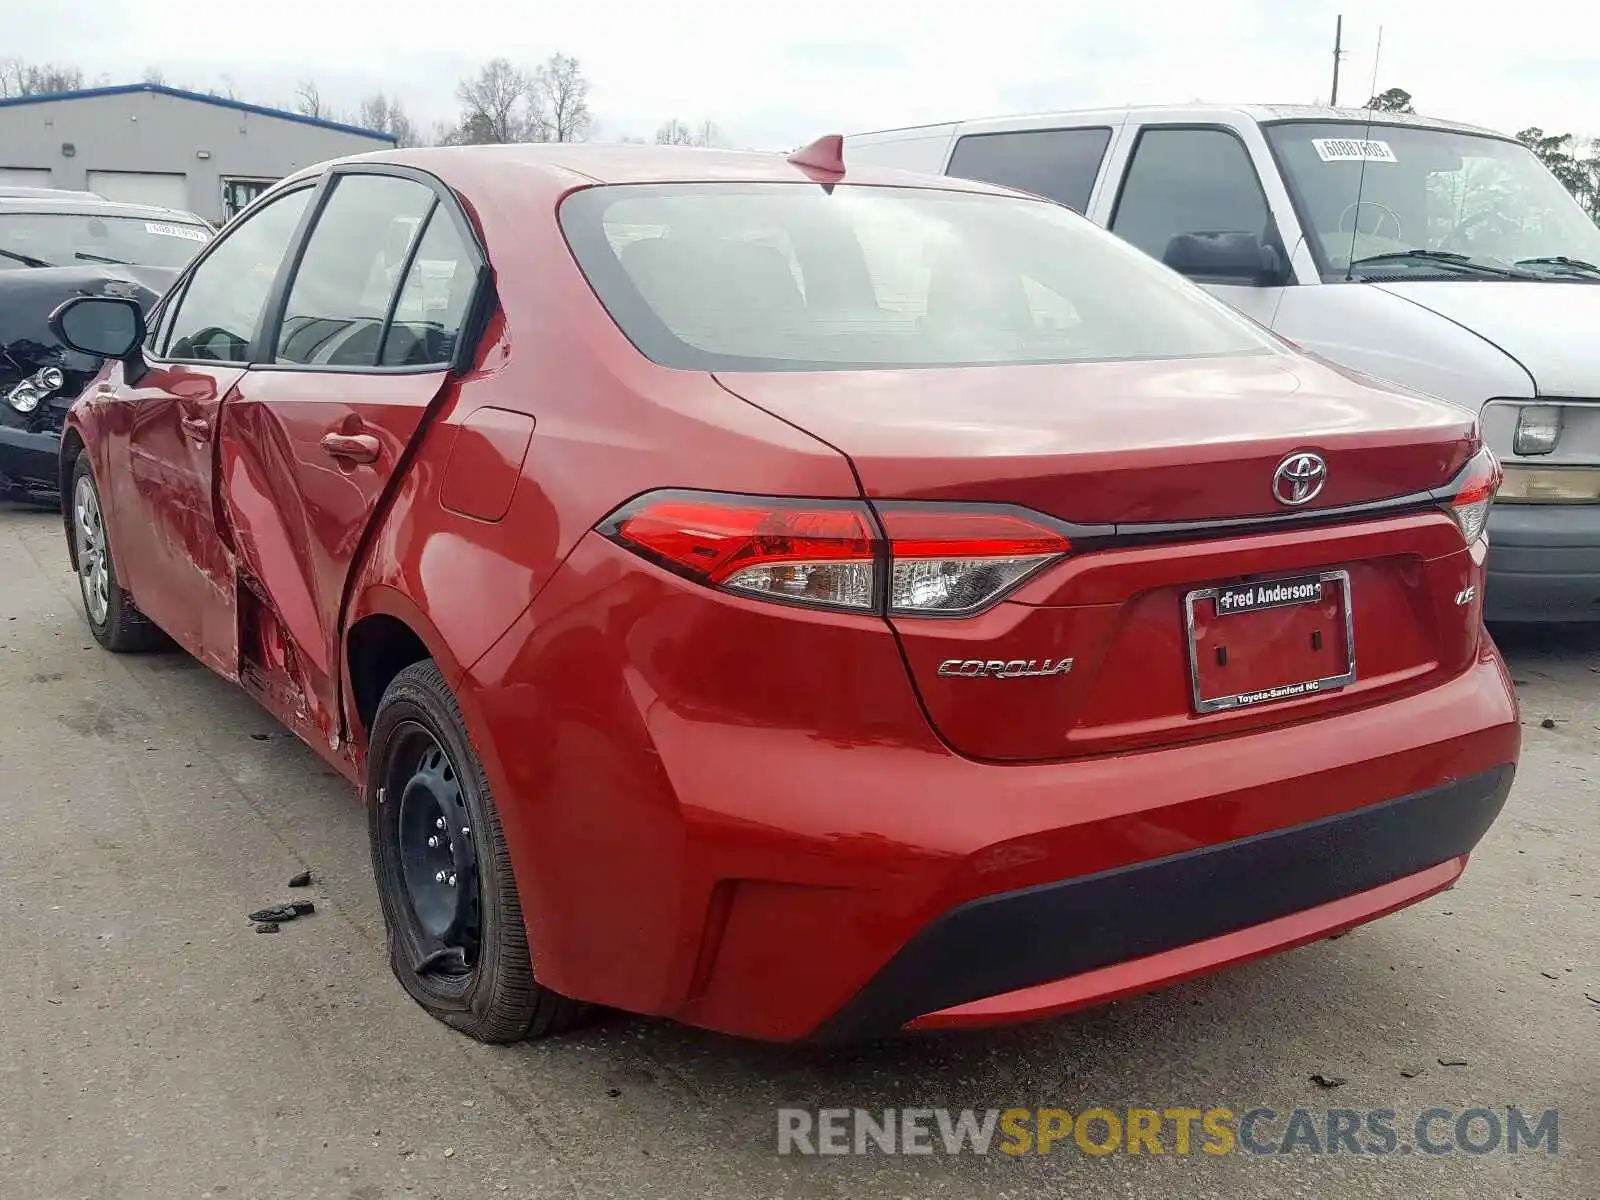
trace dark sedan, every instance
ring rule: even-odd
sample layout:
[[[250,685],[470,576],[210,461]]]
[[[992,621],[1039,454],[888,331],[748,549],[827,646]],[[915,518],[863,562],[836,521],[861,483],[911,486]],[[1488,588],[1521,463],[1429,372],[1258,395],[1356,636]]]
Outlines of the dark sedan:
[[[66,411],[99,368],[100,360],[65,348],[48,330],[48,316],[64,300],[84,294],[132,298],[146,308],[169,286],[181,268],[212,238],[210,227],[192,214],[151,207],[114,203],[88,193],[10,188],[0,190],[0,497],[53,502],[57,491],[58,447]]]

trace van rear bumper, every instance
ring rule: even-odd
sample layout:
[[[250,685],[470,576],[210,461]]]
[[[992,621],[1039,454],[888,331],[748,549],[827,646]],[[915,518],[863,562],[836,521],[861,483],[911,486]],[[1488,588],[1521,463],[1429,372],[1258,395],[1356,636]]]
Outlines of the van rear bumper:
[[[1501,504],[1495,505],[1490,514],[1485,617],[1487,621],[1524,622],[1600,621],[1600,505],[1568,504]]]

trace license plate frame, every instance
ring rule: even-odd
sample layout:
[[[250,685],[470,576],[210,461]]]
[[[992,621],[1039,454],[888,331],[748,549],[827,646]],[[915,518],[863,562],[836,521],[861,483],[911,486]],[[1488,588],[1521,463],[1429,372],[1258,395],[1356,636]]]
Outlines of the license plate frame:
[[[1221,584],[1189,591],[1184,598],[1185,633],[1192,707],[1198,715],[1256,707],[1341,689],[1356,681],[1357,671],[1350,575],[1347,570],[1333,569],[1301,575],[1260,580],[1247,585]],[[1237,593],[1241,587],[1271,587],[1277,584],[1297,584],[1314,580],[1338,588],[1341,605],[1346,671],[1310,679],[1289,682],[1262,690],[1207,697],[1203,695],[1198,658],[1196,605],[1206,601],[1214,602],[1225,593]],[[1213,612],[1212,620],[1225,621],[1270,609],[1322,603],[1324,596],[1320,593],[1315,599],[1261,604],[1227,613]]]

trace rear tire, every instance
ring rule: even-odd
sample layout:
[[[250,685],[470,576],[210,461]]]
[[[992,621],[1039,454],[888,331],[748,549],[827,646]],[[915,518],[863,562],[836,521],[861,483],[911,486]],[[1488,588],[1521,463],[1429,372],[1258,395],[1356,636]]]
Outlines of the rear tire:
[[[87,450],[80,453],[74,467],[69,500],[72,547],[86,619],[97,642],[110,651],[121,653],[143,652],[164,647],[167,640],[161,630],[142,613],[121,586],[107,535],[99,494]]]
[[[425,660],[404,668],[387,687],[374,719],[368,757],[367,798],[371,855],[390,944],[391,969],[410,995],[434,1017],[480,1041],[505,1044],[560,1032],[581,1021],[586,1007],[541,985],[535,978],[509,853],[488,782],[470,742],[460,709],[435,663]]]

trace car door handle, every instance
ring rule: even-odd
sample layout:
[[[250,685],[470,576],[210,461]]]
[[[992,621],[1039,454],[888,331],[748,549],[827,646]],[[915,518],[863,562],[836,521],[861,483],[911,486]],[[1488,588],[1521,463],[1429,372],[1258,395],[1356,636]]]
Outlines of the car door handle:
[[[332,457],[358,463],[371,463],[377,460],[380,453],[380,443],[375,436],[363,434],[344,434],[331,432],[324,435],[321,440],[322,448]]]
[[[204,443],[210,440],[212,427],[210,421],[202,417],[184,416],[180,418],[180,427],[186,435],[198,442]]]

